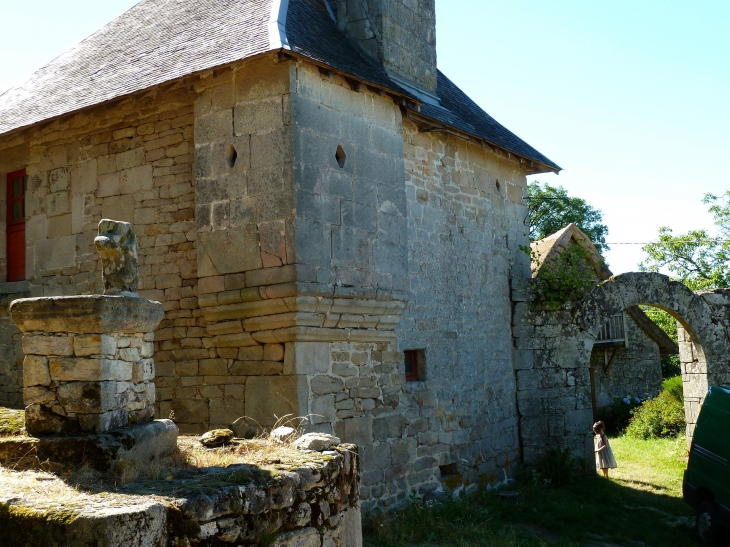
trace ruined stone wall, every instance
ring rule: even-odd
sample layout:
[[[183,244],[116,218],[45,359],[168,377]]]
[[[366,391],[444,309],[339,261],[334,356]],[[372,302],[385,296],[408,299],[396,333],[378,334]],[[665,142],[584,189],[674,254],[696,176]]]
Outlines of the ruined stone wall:
[[[660,355],[658,345],[627,314],[626,319],[628,346],[619,348],[607,372],[605,371],[607,362],[611,357],[613,349],[607,349],[607,358],[604,354],[604,350],[594,348],[591,354],[590,366],[594,371],[594,379],[597,417],[603,417],[609,413],[615,397],[623,398],[628,396],[644,398],[656,396],[661,389],[662,377]]]
[[[593,344],[606,318],[635,305],[655,305],[671,311],[685,326],[677,328],[684,389],[687,436],[691,441],[699,409],[710,385],[723,384],[730,381],[730,348],[726,334],[730,321],[730,297],[725,290],[694,293],[679,282],[672,282],[667,276],[653,273],[629,273],[616,276],[601,284],[583,299],[556,310],[536,309],[527,299],[527,294],[514,294],[520,301],[515,305],[514,330],[519,358],[516,363],[518,406],[521,444],[525,463],[534,465],[548,448],[559,445],[584,456],[590,461],[593,457],[593,442],[591,428],[593,417],[589,368]]]
[[[7,547],[26,547],[29,543],[49,547],[80,547],[92,544],[114,547],[165,545],[175,546],[192,545],[203,547],[235,546],[310,547],[362,547],[361,511],[358,500],[360,470],[356,446],[342,444],[323,451],[298,453],[294,449],[273,449],[269,461],[178,471],[166,480],[147,480],[96,493],[84,491],[82,496],[61,483],[62,478],[44,479],[57,481],[53,488],[64,492],[63,500],[58,494],[50,498],[40,491],[27,495],[0,498],[0,527],[3,531],[2,546]],[[18,483],[14,470],[3,469],[3,480]],[[25,471],[26,480],[33,475],[35,471]]]

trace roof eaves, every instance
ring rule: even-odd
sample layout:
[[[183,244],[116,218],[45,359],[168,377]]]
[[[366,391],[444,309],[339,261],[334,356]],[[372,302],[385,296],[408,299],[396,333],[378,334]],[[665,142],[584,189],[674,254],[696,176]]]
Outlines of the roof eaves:
[[[508,147],[498,144],[479,134],[475,127],[473,131],[468,131],[457,126],[457,124],[452,124],[429,116],[410,106],[406,116],[416,122],[428,121],[431,126],[431,131],[441,131],[461,137],[468,140],[475,139],[488,145],[495,154],[503,153],[509,159],[514,159],[526,168],[529,175],[553,172],[551,173],[559,174],[562,168],[549,165],[539,160],[532,158],[525,154],[516,152]],[[449,110],[442,107],[438,107],[446,113],[453,114]]]

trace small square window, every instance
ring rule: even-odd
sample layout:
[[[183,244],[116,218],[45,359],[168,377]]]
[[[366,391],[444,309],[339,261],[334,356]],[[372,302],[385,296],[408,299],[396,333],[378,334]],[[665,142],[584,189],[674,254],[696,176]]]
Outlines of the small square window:
[[[408,350],[404,352],[406,382],[417,382],[423,379],[422,371],[423,361],[423,352],[418,350]]]

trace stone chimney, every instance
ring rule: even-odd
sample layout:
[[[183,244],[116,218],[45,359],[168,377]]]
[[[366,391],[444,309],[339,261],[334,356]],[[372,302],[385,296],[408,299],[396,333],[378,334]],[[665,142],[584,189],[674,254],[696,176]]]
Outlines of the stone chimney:
[[[437,85],[437,68],[435,14],[435,0],[337,0],[337,19],[339,28],[358,41],[367,53],[383,64],[386,71],[391,77],[427,95],[435,96]]]

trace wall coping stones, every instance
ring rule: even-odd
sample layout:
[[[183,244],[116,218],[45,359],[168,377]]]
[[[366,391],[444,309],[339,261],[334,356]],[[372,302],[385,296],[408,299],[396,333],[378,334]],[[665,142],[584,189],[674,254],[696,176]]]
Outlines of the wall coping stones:
[[[170,480],[144,481],[126,484],[118,491],[107,491],[96,494],[84,492],[71,495],[61,503],[47,500],[35,489],[0,498],[0,527],[4,532],[4,547],[24,547],[29,536],[47,547],[82,547],[92,540],[109,547],[165,545],[194,545],[208,547],[223,545],[260,545],[265,537],[275,536],[274,547],[315,546],[362,547],[361,518],[359,504],[360,465],[357,446],[342,444],[324,452],[301,453],[289,461],[255,464],[239,464],[178,472]],[[3,475],[16,473],[4,469],[0,481],[2,489]],[[42,480],[62,480],[46,474]]]
[[[35,332],[81,333],[98,334],[124,332],[131,333],[152,332],[163,319],[164,313],[161,303],[137,297],[101,295],[82,295],[84,296],[44,297],[15,300],[8,308],[12,319],[23,333]]]

